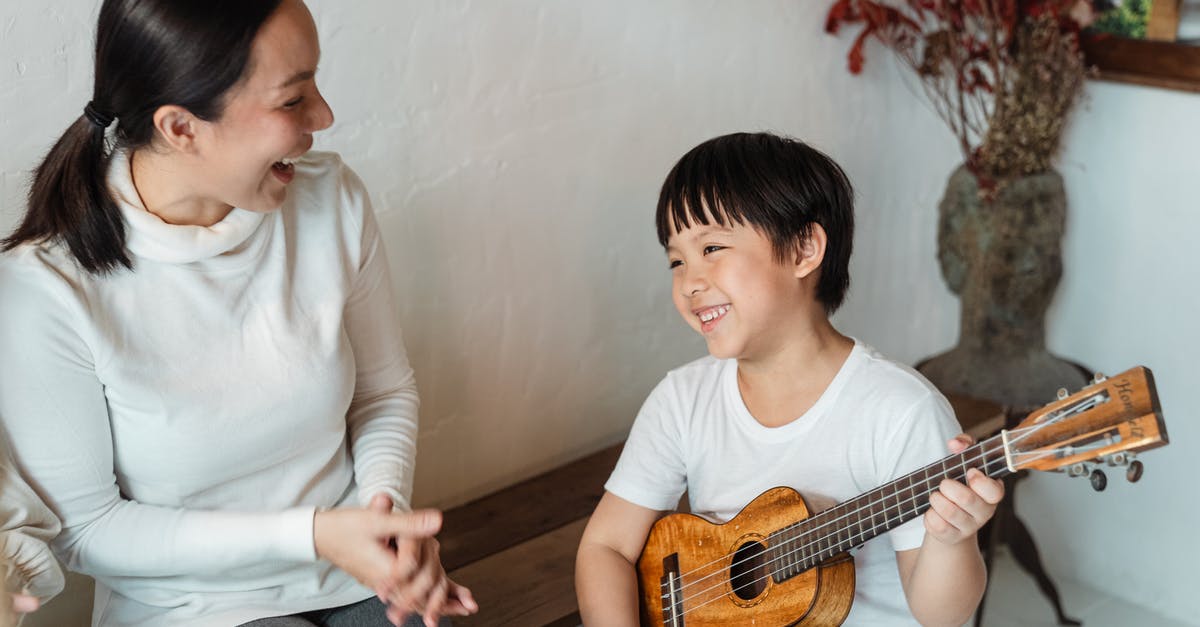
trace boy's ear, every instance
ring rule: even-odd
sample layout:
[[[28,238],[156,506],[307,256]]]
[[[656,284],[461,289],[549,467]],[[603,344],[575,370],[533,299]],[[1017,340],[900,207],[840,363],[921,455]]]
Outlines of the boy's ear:
[[[186,153],[194,151],[200,120],[193,114],[185,108],[177,105],[165,105],[158,108],[155,112],[152,119],[156,133],[162,141],[175,150]]]
[[[802,279],[811,275],[818,269],[823,261],[827,243],[827,234],[820,224],[812,223],[808,237],[802,239],[797,243],[794,261],[794,274],[796,278]]]

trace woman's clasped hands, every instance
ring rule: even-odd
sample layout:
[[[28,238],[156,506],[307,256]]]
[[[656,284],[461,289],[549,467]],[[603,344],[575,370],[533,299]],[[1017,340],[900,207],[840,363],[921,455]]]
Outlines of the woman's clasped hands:
[[[441,527],[441,513],[431,509],[408,512],[394,512],[391,498],[384,494],[376,494],[367,509],[337,509],[317,512],[314,521],[314,542],[318,556],[331,562],[374,591],[386,605],[389,620],[400,626],[411,613],[421,614],[427,627],[436,627],[440,616],[465,616],[475,613],[478,607],[469,589],[450,580],[441,566],[438,541],[434,537]]]

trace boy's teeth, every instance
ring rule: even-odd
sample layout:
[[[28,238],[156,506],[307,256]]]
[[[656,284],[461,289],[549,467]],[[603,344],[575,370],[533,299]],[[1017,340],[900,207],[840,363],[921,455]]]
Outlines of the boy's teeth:
[[[728,305],[717,308],[713,310],[708,311],[701,314],[700,317],[703,322],[707,322],[717,318],[723,315],[728,311],[729,307]]]

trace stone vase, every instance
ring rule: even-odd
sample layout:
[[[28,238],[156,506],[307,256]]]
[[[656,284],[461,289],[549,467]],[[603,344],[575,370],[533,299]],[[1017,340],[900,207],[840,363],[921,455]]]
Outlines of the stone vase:
[[[939,207],[938,256],[944,278],[961,302],[961,326],[957,346],[922,362],[917,369],[944,393],[956,393],[991,400],[1017,410],[1035,409],[1055,399],[1056,390],[1063,387],[1075,392],[1088,380],[1085,369],[1050,353],[1045,346],[1045,315],[1062,274],[1061,243],[1065,227],[1066,197],[1061,175],[1053,171],[1021,178],[1006,184],[993,199],[981,198],[976,177],[963,165],[951,175]]]

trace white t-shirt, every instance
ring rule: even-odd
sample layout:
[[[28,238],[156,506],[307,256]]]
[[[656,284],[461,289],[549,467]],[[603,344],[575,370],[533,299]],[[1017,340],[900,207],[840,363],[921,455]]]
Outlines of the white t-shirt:
[[[670,372],[649,395],[636,419],[618,463],[605,487],[608,491],[635,504],[658,511],[673,510],[686,488],[691,512],[715,522],[727,522],[760,493],[777,486],[792,487],[811,500],[846,501],[947,455],[946,442],[960,431],[950,406],[937,390],[916,372],[880,356],[874,349],[857,342],[846,361],[817,402],[804,415],[781,427],[769,428],[756,421],[743,402],[737,384],[737,361],[705,357]],[[878,537],[855,551],[856,591],[847,625],[915,625],[900,583],[894,552],[920,547],[924,538],[923,520],[919,517],[887,533],[890,543]]]
[[[212,227],[168,225],[145,210],[133,186],[126,156],[115,154],[107,181],[118,197],[134,269],[97,277],[81,270],[61,245],[23,245],[0,260],[0,419],[12,440],[15,459],[31,485],[61,519],[64,528],[54,547],[70,568],[98,580],[93,625],[233,625],[253,619],[352,603],[374,594],[314,553],[312,529],[315,508],[362,504],[381,491],[407,507],[412,482],[418,403],[415,381],[402,342],[381,241],[363,184],[335,153],[310,153],[298,162],[284,207],[267,215],[236,209]]]

